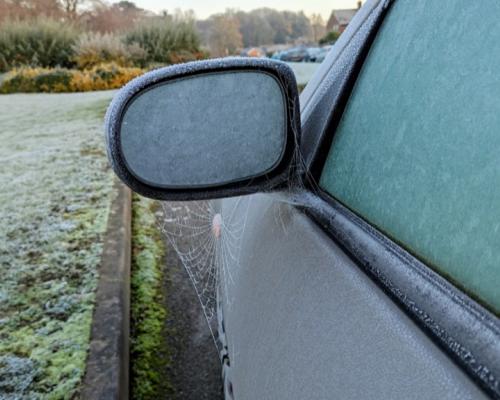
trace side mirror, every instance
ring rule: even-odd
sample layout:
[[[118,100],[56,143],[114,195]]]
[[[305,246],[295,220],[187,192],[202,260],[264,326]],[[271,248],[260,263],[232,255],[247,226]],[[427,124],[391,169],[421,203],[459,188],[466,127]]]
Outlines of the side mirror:
[[[283,62],[258,59],[231,58],[182,64],[153,71],[133,80],[117,93],[106,114],[106,132],[108,156],[116,174],[133,190],[148,197],[166,200],[189,200],[233,196],[271,190],[286,182],[298,141],[300,125],[298,92],[293,71]]]

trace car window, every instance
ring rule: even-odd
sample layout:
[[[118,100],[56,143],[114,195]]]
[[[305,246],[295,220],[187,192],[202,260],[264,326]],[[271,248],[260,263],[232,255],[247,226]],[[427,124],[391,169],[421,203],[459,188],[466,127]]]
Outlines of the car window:
[[[500,47],[497,42],[500,35],[500,1],[486,0],[479,2],[449,0],[433,1],[396,0],[384,21],[362,69],[335,134],[320,180],[320,186],[339,201],[384,232],[443,275],[496,312],[500,312],[500,72]]]

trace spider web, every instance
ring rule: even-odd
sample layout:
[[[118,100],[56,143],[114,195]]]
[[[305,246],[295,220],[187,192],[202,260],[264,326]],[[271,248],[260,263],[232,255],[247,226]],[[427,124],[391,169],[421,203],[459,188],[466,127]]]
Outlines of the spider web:
[[[164,216],[162,230],[181,261],[192,283],[216,346],[220,355],[221,344],[217,339],[217,300],[223,300],[226,305],[231,306],[232,300],[228,294],[232,292],[229,287],[234,283],[233,277],[241,267],[240,254],[248,219],[248,212],[253,196],[237,197],[234,201],[226,202],[222,208],[222,200],[177,202],[162,202]],[[298,144],[298,135],[295,135],[295,161],[289,170],[286,187],[279,192],[271,194],[277,201],[274,210],[274,217],[277,225],[286,233],[286,225],[282,217],[284,203],[289,206],[308,206],[299,203],[297,194],[304,190],[304,179],[305,163]],[[317,191],[317,183],[307,175],[312,190]]]
[[[164,215],[162,230],[181,261],[192,283],[206,319],[215,344],[219,349],[219,344],[217,340],[217,294],[222,295],[227,304],[231,304],[231,299],[227,296],[228,286],[234,282],[232,272],[239,267],[240,251],[247,220],[250,197],[246,196],[238,198],[233,207],[222,209],[220,200],[211,201],[167,202],[162,203]]]

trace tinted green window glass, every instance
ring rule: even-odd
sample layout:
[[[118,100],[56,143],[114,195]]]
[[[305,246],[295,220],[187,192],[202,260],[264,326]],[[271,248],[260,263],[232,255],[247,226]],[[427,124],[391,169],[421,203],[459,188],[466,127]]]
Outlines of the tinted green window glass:
[[[399,242],[451,280],[487,304],[498,313],[500,307],[500,0],[471,1],[467,0],[396,0],[381,28],[359,77],[333,141],[320,183],[323,188],[350,208]]]

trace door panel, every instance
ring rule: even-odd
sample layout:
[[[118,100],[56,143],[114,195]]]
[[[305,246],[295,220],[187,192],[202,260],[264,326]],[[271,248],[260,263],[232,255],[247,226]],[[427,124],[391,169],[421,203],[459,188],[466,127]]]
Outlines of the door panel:
[[[227,199],[222,202],[223,209],[238,213],[248,213],[237,264],[229,265],[232,280],[225,285],[223,312],[230,362],[230,373],[235,399],[353,399],[368,398],[399,399],[403,398],[476,399],[485,397],[472,381],[357,267],[333,241],[299,210],[274,196],[266,195],[251,196],[248,207],[234,199]]]

